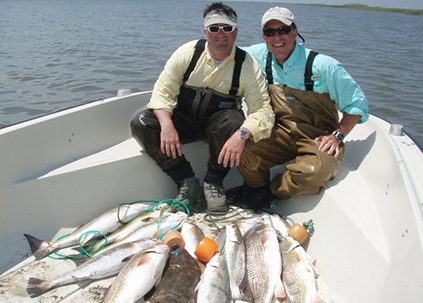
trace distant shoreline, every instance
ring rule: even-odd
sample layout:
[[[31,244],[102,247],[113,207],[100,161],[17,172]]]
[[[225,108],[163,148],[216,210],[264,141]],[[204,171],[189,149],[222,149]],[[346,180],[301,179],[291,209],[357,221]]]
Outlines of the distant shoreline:
[[[368,6],[360,4],[353,4],[335,5],[323,4],[319,4],[315,3],[317,4],[304,4],[302,5],[312,6],[323,7],[344,8],[361,10],[378,11],[391,12],[398,13],[402,13],[410,15],[423,16],[423,10],[413,9],[390,8]]]

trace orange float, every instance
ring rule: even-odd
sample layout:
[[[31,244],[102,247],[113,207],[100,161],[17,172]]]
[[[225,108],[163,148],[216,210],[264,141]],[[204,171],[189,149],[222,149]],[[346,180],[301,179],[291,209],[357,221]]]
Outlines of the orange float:
[[[185,241],[183,239],[182,235],[178,231],[174,230],[167,232],[163,239],[163,243],[167,245],[169,248],[171,253],[174,252],[180,252],[184,249],[185,245]]]
[[[305,227],[297,223],[294,224],[294,225],[289,228],[288,235],[292,237],[294,239],[301,245],[308,239],[309,235],[309,233]]]
[[[216,252],[218,248],[218,244],[214,241],[208,237],[204,237],[199,244],[196,249],[194,253],[200,261],[207,263],[213,257]]]

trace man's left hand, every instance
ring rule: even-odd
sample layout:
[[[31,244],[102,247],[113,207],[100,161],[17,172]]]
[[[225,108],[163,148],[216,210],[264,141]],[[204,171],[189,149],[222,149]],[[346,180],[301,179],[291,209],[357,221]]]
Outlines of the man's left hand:
[[[223,147],[219,155],[218,160],[218,164],[223,164],[224,167],[230,166],[231,167],[235,166],[239,166],[241,157],[243,151],[245,146],[246,140],[242,138],[239,134],[235,132],[226,142]]]
[[[336,138],[335,136],[331,134],[331,135],[320,136],[316,138],[315,139],[315,140],[320,142],[318,149],[323,152],[325,152],[329,155],[333,155],[336,158],[338,158],[340,154],[340,143]]]

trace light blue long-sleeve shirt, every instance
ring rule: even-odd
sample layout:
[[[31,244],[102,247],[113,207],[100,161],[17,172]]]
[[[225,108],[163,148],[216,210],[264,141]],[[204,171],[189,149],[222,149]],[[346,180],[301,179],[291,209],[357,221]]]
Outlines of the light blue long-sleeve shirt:
[[[361,115],[360,123],[367,121],[369,117],[368,110],[368,101],[360,87],[348,73],[344,68],[342,64],[333,58],[323,54],[319,54],[314,60],[312,68],[314,82],[314,86],[313,90],[318,93],[325,93],[329,94],[330,98],[336,102],[340,111],[353,115]],[[294,51],[282,67],[277,61],[274,55],[272,58],[272,68],[273,84],[280,85],[301,90],[305,90],[304,77],[306,61],[310,50],[297,42]],[[242,48],[252,55],[258,62],[264,75],[267,76],[265,71],[268,51],[265,43],[263,43],[244,48]]]

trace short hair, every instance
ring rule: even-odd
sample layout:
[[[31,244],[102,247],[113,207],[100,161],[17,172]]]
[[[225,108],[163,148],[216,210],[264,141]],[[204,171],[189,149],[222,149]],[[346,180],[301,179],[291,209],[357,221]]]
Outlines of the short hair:
[[[208,6],[207,6],[203,13],[203,18],[210,12],[214,10],[223,12],[224,13],[228,16],[234,15],[236,18],[237,16],[236,12],[230,7],[231,6],[225,5],[221,2],[215,2]]]

